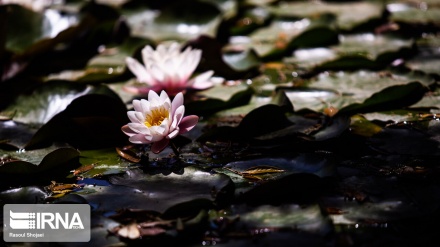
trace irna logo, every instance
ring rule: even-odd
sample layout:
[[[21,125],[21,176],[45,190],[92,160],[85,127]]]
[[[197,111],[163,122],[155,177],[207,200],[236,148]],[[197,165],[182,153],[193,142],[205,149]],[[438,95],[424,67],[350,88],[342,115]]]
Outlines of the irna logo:
[[[13,229],[84,229],[84,226],[78,213],[70,214],[67,212],[63,214],[59,213],[45,212],[14,212],[10,209],[10,227]]]
[[[89,204],[5,204],[3,207],[3,241],[8,242],[86,242],[90,241],[91,233],[91,209]]]

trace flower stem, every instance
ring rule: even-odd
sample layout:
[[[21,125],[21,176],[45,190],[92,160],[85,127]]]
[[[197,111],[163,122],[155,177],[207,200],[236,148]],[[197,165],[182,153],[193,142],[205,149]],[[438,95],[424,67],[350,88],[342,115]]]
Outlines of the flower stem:
[[[170,145],[173,151],[177,158],[179,158],[180,153],[179,152],[177,147],[173,141],[171,139],[170,141]]]

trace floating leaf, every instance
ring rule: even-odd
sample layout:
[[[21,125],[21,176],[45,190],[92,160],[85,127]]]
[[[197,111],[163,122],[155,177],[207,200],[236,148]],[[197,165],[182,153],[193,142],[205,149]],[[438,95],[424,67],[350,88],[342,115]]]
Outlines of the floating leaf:
[[[253,91],[251,88],[246,89],[246,90],[238,92],[230,97],[229,100],[225,101],[219,99],[209,98],[205,100],[196,101],[190,102],[185,105],[186,114],[203,115],[210,115],[222,110],[240,106],[247,104],[251,98]]]
[[[186,167],[182,174],[171,173],[167,175],[161,174],[151,175],[140,173],[139,171],[131,170],[123,177],[113,177],[111,181],[113,185],[104,187],[90,187],[91,192],[81,194],[88,202],[99,206],[98,210],[107,211],[113,211],[124,208],[151,210],[159,212],[163,212],[173,206],[180,203],[187,202],[197,199],[201,199],[209,201],[223,200],[228,197],[231,180],[223,174],[211,174],[200,170],[194,167]],[[131,195],[123,200],[114,200],[114,198],[126,194]]]
[[[374,19],[380,19],[383,11],[383,7],[380,4],[371,2],[343,2],[339,3],[325,2],[320,2],[296,1],[294,2],[282,2],[275,6],[271,7],[271,11],[275,14],[279,16],[302,17],[312,17],[316,18],[319,17],[323,18],[330,13],[336,17],[335,23],[336,27],[345,30],[350,30],[358,27]]]
[[[193,1],[193,2],[182,4],[184,3],[176,2],[167,5],[159,12],[152,11],[151,9],[139,9],[141,10],[127,12],[127,21],[132,30],[133,36],[152,38],[157,41],[169,39],[189,40],[202,35],[214,36],[217,28],[220,22],[221,14],[220,10],[215,6],[208,2]]]
[[[96,94],[96,93],[108,95],[114,97],[118,97],[111,90],[104,86],[92,86],[78,85],[65,81],[50,81],[37,88],[32,93],[19,95],[16,100],[6,108],[6,111],[15,111],[14,121],[17,121],[30,124],[46,124],[52,117],[66,109],[67,106],[75,99],[81,96],[91,94]]]
[[[406,107],[418,102],[424,95],[427,91],[426,87],[424,87],[421,83],[417,82],[413,82],[405,85],[392,86],[372,95],[371,97],[367,99],[361,104],[354,104],[347,106],[343,108],[338,112],[341,114],[345,114],[350,115],[355,113],[359,113],[372,112],[380,110],[389,110],[398,109],[402,107]]]

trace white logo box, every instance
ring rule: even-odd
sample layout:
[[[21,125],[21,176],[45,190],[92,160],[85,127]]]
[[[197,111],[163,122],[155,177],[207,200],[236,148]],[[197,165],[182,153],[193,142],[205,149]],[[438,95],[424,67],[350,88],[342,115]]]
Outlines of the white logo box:
[[[3,238],[5,242],[86,242],[90,241],[90,205],[86,204],[5,204],[3,208]]]

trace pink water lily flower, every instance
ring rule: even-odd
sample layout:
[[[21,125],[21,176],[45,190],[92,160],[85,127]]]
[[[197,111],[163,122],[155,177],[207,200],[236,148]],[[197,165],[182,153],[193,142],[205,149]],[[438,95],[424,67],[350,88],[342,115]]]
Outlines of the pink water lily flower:
[[[126,63],[128,67],[136,77],[139,82],[146,85],[138,86],[125,86],[125,90],[138,94],[146,94],[151,90],[158,92],[165,90],[170,96],[174,96],[178,93],[188,90],[202,90],[210,88],[214,85],[210,80],[214,71],[207,71],[193,78],[190,78],[200,62],[202,52],[198,49],[193,49],[189,46],[181,53],[181,47],[178,43],[174,42],[168,45],[160,44],[155,51],[151,46],[147,46],[142,49],[142,55],[143,65],[136,60],[130,57],[126,57]]]
[[[151,148],[154,153],[160,153],[169,143],[170,139],[175,138],[177,135],[185,133],[192,129],[197,124],[199,117],[194,115],[186,116],[184,118],[185,107],[183,104],[183,93],[178,93],[175,97],[172,102],[166,92],[162,91],[160,96],[155,92],[150,90],[148,94],[148,100],[143,99],[139,100],[133,100],[134,111],[128,111],[127,114],[131,122],[121,128],[124,133],[129,136],[129,141],[136,144],[152,144]]]

